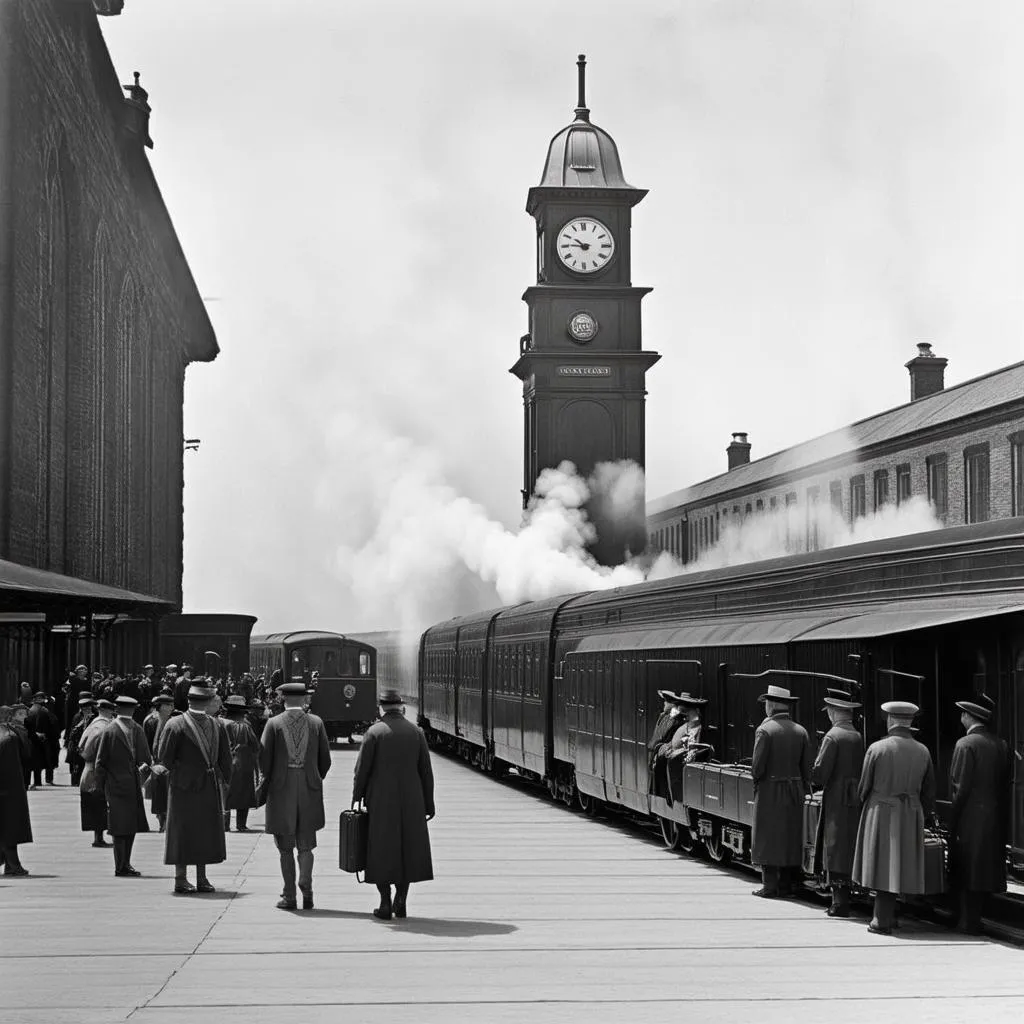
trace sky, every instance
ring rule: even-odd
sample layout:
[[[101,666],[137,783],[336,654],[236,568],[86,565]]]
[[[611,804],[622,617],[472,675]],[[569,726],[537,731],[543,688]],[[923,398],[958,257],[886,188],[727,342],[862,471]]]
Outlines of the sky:
[[[395,627],[410,588],[421,594],[417,614],[439,617],[496,603],[492,581],[436,555],[438,521],[423,518],[424,495],[442,496],[441,509],[469,508],[514,534],[521,520],[522,393],[510,369],[527,324],[522,292],[534,280],[534,226],[525,209],[527,190],[538,182],[550,137],[573,118],[577,53],[587,54],[591,119],[616,138],[627,180],[650,191],[633,216],[633,283],[654,288],[644,302],[644,346],[663,355],[647,376],[647,495],[653,498],[724,471],[731,432],[746,431],[757,458],[910,399],[907,362],[923,340],[948,361],[947,385],[1022,359],[1024,166],[1024,4],[933,0],[661,0],[490,3],[317,0],[127,0],[123,14],[101,24],[122,82],[139,69],[152,106],[150,158],[222,348],[215,362],[190,366],[186,380],[185,436],[201,438],[200,451],[186,453],[184,610],[254,613],[258,632],[300,627],[351,631]]]

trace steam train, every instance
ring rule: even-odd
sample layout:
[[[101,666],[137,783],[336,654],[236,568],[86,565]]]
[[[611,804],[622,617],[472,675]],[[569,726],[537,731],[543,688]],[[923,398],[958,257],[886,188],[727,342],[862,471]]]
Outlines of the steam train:
[[[854,687],[864,705],[861,725],[867,744],[886,734],[881,702],[899,698],[919,704],[918,735],[935,760],[940,816],[948,804],[948,775],[953,745],[962,733],[955,702],[985,692],[999,704],[996,728],[1016,755],[1007,831],[1011,869],[1024,871],[1024,734],[1024,519],[1015,519],[948,529],[515,606],[454,619],[429,628],[420,639],[418,679],[419,721],[432,745],[455,752],[489,772],[514,770],[547,786],[553,796],[589,811],[603,802],[658,821],[667,846],[702,847],[716,861],[750,861],[753,787],[749,768],[755,731],[764,714],[756,699],[768,681],[780,682],[801,698],[793,714],[819,740],[827,726],[821,703],[829,686]],[[647,741],[661,708],[660,688],[706,697],[702,737],[711,745],[710,758],[678,767],[661,786],[649,786]],[[816,804],[807,800],[805,849],[813,844]]]

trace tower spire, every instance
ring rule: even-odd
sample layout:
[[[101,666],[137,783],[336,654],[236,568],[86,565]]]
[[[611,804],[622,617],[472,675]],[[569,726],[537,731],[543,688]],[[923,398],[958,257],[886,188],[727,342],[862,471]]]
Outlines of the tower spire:
[[[576,120],[589,121],[590,112],[586,105],[585,91],[586,83],[586,58],[585,54],[580,54],[577,61],[578,73],[578,102],[575,112]]]

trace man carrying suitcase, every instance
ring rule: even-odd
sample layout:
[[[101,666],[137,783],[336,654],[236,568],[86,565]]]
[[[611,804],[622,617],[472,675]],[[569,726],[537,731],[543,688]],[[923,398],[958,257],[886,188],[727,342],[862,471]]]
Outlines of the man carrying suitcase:
[[[295,850],[298,851],[298,888],[302,893],[304,910],[313,909],[312,874],[317,831],[324,827],[323,779],[331,767],[329,742],[322,719],[303,710],[308,691],[303,683],[284,683],[276,689],[285,706],[282,713],[268,720],[263,732],[260,765],[266,784],[265,830],[272,834],[279,852],[284,888],[277,907],[284,910],[297,910]]]

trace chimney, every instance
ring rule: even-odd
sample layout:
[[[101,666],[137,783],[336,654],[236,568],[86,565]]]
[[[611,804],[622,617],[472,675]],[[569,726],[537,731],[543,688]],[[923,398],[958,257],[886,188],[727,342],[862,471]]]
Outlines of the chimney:
[[[148,93],[140,84],[140,73],[136,71],[134,75],[134,84],[121,86],[128,94],[124,101],[125,105],[122,122],[123,129],[128,137],[149,148],[153,148],[153,143],[149,135],[149,123],[151,108],[148,103]]]
[[[750,455],[751,445],[747,440],[747,433],[739,432],[733,432],[731,443],[727,446],[728,470],[750,463]]]
[[[911,398],[912,402],[944,390],[944,370],[949,360],[933,355],[930,343],[919,343],[917,356],[905,364],[910,374],[911,384]]]

